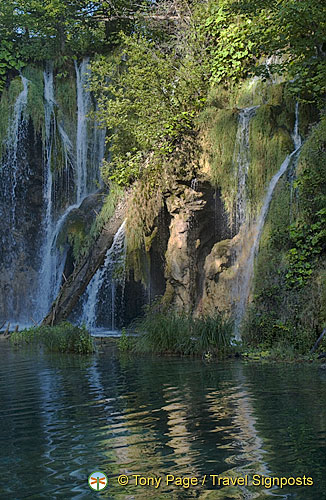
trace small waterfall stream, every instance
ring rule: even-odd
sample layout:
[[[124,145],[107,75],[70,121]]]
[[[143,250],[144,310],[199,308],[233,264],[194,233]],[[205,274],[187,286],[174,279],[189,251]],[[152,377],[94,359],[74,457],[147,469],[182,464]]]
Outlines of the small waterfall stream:
[[[17,198],[17,185],[21,177],[28,175],[28,172],[24,172],[20,167],[18,160],[18,151],[21,142],[26,133],[26,119],[24,115],[27,103],[28,93],[28,81],[25,77],[21,76],[23,89],[18,96],[15,103],[13,116],[8,130],[8,134],[5,143],[5,151],[4,160],[2,168],[3,184],[4,191],[3,195],[6,200],[6,207],[5,212],[7,216],[4,221],[3,212],[1,213],[2,219],[2,224],[5,222],[11,230],[6,233],[11,243],[15,246],[13,235],[15,231],[17,222],[16,218]]]
[[[55,102],[54,95],[53,72],[52,66],[49,65],[44,72],[44,104],[45,126],[45,141],[44,139],[45,155],[44,182],[43,191],[45,210],[45,216],[43,222],[44,241],[42,246],[40,259],[41,265],[39,276],[39,291],[37,295],[36,303],[38,311],[37,318],[40,318],[46,314],[49,303],[52,297],[52,284],[51,280],[56,264],[52,258],[53,230],[53,179],[51,167],[52,161],[52,149],[55,130],[55,121],[54,106]]]
[[[299,107],[297,102],[295,109],[295,122],[292,137],[294,145],[294,150],[287,156],[277,172],[272,178],[269,184],[260,213],[257,220],[255,229],[254,240],[246,264],[244,273],[241,280],[239,300],[236,305],[235,318],[235,336],[236,340],[240,340],[240,326],[244,316],[250,293],[252,279],[254,268],[254,260],[257,253],[264,226],[265,221],[275,188],[279,180],[286,171],[300,149],[302,143],[299,131]]]
[[[76,147],[76,203],[80,203],[88,193],[87,188],[87,155],[88,147],[87,114],[90,110],[90,94],[86,88],[87,80],[89,72],[88,69],[89,59],[85,57],[81,64],[78,66],[75,60],[76,81],[77,87],[77,124]]]
[[[124,282],[125,274],[126,242],[125,237],[125,223],[124,221],[115,235],[112,245],[107,252],[104,264],[96,273],[90,282],[86,290],[86,297],[83,306],[82,318],[81,322],[85,323],[88,328],[93,331],[100,326],[98,320],[98,316],[101,298],[104,296],[107,310],[106,317],[110,319],[108,324],[102,326],[108,327],[114,332],[117,327],[116,319],[117,315],[116,293],[118,284],[123,286]],[[122,302],[123,300],[123,290],[122,292]]]
[[[239,120],[234,152],[233,162],[237,167],[237,191],[235,217],[235,229],[237,233],[246,219],[247,209],[247,203],[246,184],[248,171],[250,164],[249,124],[255,114],[258,106],[253,106],[242,109],[239,114]]]

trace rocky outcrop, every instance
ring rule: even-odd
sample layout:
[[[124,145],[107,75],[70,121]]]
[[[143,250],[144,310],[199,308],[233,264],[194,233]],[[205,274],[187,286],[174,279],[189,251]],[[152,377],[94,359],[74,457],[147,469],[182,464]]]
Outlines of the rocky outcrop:
[[[204,282],[204,263],[215,242],[229,235],[228,223],[219,192],[214,190],[208,183],[204,182],[193,181],[190,186],[180,185],[166,200],[167,208],[171,217],[167,250],[165,255],[166,265],[165,270],[166,286],[164,301],[180,311],[191,311],[198,307],[202,297]]]

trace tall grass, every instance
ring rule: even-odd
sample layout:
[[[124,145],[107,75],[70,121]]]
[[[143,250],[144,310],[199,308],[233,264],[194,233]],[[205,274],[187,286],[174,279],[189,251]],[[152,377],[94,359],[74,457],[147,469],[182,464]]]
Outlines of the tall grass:
[[[27,344],[44,346],[46,350],[53,352],[68,352],[82,354],[88,354],[94,352],[94,347],[92,339],[85,327],[77,327],[68,322],[64,322],[54,326],[43,326],[35,327],[12,333],[11,340],[14,344],[19,345]]]
[[[228,351],[233,333],[233,325],[231,321],[222,317],[221,315],[216,315],[211,317],[203,316],[199,318],[195,318],[188,314],[179,314],[173,311],[166,311],[162,310],[148,309],[146,316],[136,323],[136,331],[140,334],[135,343],[135,352],[141,352],[164,353],[173,353],[185,355],[223,355]]]

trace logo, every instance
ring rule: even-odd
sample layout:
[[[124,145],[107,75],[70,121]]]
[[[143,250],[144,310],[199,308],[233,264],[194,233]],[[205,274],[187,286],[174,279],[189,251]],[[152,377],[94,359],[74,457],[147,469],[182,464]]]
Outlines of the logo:
[[[91,473],[88,478],[88,484],[90,488],[94,491],[99,491],[103,490],[107,487],[108,483],[108,479],[106,475],[102,472],[98,471],[94,471],[96,472]]]

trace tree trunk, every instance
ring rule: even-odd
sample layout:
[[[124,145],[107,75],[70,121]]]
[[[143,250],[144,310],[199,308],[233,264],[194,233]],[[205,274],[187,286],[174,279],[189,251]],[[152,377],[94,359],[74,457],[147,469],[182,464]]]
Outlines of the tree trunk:
[[[107,251],[111,246],[115,235],[124,220],[126,210],[125,199],[117,207],[115,213],[105,225],[89,253],[80,263],[61,287],[60,291],[49,312],[42,322],[43,325],[55,325],[67,319],[92,278],[98,269],[103,265]]]

